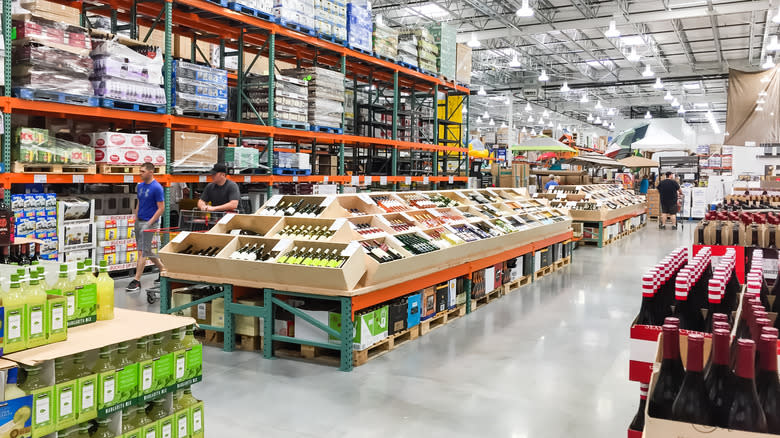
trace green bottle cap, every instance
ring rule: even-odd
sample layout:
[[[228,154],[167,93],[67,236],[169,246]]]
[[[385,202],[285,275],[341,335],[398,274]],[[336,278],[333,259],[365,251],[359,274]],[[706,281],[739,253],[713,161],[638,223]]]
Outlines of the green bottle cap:
[[[61,264],[59,268],[60,273],[67,273],[68,269],[68,266],[65,264]]]

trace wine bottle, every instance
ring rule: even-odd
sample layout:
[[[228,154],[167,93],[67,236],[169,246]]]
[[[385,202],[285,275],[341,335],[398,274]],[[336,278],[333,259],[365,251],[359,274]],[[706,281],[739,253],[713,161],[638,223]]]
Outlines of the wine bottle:
[[[292,249],[287,252],[276,258],[276,262],[279,263],[286,263],[287,259],[289,258],[297,252],[297,247],[293,247]]]
[[[738,343],[736,375],[734,384],[731,389],[733,394],[733,402],[730,409],[727,424],[729,429],[764,433],[768,433],[767,421],[759,400],[755,384],[755,342],[749,339],[740,339]]]
[[[206,255],[210,257],[215,257],[221,250],[223,248],[216,246],[215,246],[213,250],[209,253]]]
[[[730,322],[729,317],[731,313],[725,306],[721,292],[723,287],[720,277],[715,277],[710,280],[708,296],[709,305],[707,315],[704,325],[703,332],[712,332],[714,317],[714,315],[720,315],[720,318],[725,318],[726,322]]]
[[[652,274],[645,274],[642,279],[642,300],[640,309],[636,324],[639,325],[658,325],[659,321],[655,314],[655,309],[654,296],[657,288],[655,282],[655,275],[651,273]]]
[[[689,277],[686,271],[679,274],[676,279],[675,300],[676,298],[675,310],[673,315],[680,320],[680,328],[685,330],[702,331],[704,326],[704,321],[701,314],[701,310],[697,307],[693,301],[689,301],[689,294],[690,286]]]
[[[257,243],[254,243],[247,251],[242,254],[242,260],[251,261],[257,260],[256,259]]]
[[[302,265],[307,266],[311,265],[312,261],[315,256],[316,252],[314,249],[310,247],[304,257],[300,263]]]
[[[730,333],[730,325],[726,322],[721,319],[725,315],[720,314],[716,314],[712,316],[714,320],[713,324],[712,333],[717,329],[724,329]],[[708,375],[712,365],[712,361],[714,353],[714,348],[711,348],[709,356],[705,362],[704,370],[705,380]]]
[[[777,343],[778,339],[776,335],[762,334],[759,339],[758,350],[760,353],[760,362],[756,376],[756,385],[758,393],[759,401],[766,417],[768,432],[774,434],[780,434],[780,379],[778,379],[777,348]]]
[[[284,215],[287,216],[292,216],[296,213],[303,202],[303,198],[288,207],[284,211]]]
[[[231,259],[240,259],[242,254],[249,249],[250,245],[248,242],[245,246],[240,249],[233,252],[229,257]]]
[[[712,351],[712,365],[705,376],[704,384],[712,411],[712,416],[717,427],[727,427],[729,422],[727,420],[733,397],[731,390],[734,382],[734,376],[731,369],[729,361],[729,357],[730,331],[718,328],[713,332]]]
[[[648,392],[649,388],[649,384],[645,383],[640,383],[640,402],[638,410],[629,426],[629,430],[640,432],[643,432],[644,428],[645,420],[645,410],[647,399]]]
[[[704,336],[698,333],[690,333],[688,337],[687,368],[681,388],[672,406],[672,420],[703,425],[714,425],[710,410],[710,405],[704,383],[703,371],[703,356]]]
[[[211,250],[211,246],[210,246],[206,249],[202,249],[197,252],[196,255],[200,256],[204,256],[203,255]]]
[[[671,419],[672,410],[672,406],[678,394],[684,378],[685,374],[681,359],[679,345],[679,335],[677,327],[666,323],[663,327],[663,358],[655,387],[649,399],[648,414],[654,418]]]
[[[179,253],[184,254],[190,254],[193,246],[191,243],[189,246]],[[4,252],[7,248],[9,247],[4,247]],[[4,261],[3,263],[8,263],[8,261]],[[5,259],[5,256],[4,257]]]
[[[316,266],[320,267],[324,267],[327,266],[329,260],[331,255],[330,252],[332,251],[329,249],[325,249],[321,257]]]

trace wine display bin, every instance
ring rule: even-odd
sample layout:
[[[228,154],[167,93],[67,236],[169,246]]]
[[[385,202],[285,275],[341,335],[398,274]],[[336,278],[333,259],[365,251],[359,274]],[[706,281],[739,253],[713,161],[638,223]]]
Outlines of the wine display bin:
[[[306,240],[332,242],[348,242],[355,238],[355,234],[347,223],[346,218],[332,219],[310,218],[284,217],[279,219],[275,226],[268,232],[267,236],[272,238],[281,239]],[[283,236],[279,234],[288,226],[302,228],[312,227],[312,229],[319,227],[333,233],[327,237],[319,237],[311,235]]]
[[[230,234],[234,230],[247,230],[255,233],[261,237],[268,236],[270,231],[276,229],[276,226],[283,218],[273,216],[269,217],[262,217],[260,220],[257,216],[242,214],[227,214],[220,219],[207,233],[216,234]]]

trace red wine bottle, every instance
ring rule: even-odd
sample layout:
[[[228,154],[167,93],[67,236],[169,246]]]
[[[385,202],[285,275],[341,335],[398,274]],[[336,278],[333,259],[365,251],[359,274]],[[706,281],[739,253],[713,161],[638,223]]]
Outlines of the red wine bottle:
[[[729,429],[764,433],[768,433],[767,421],[759,400],[755,384],[755,342],[749,339],[740,339],[738,342],[736,376],[732,387],[733,397],[733,402],[729,412],[727,425]]]
[[[710,408],[710,403],[704,383],[703,368],[703,354],[704,338],[702,334],[696,333],[689,333],[688,338],[687,367],[685,376],[681,387],[672,407],[672,420],[703,425],[714,425]]]
[[[756,376],[756,384],[760,403],[766,417],[767,425],[769,433],[776,434],[780,434],[780,380],[778,376],[777,351],[777,336],[773,336],[768,334],[762,334],[759,340],[758,347],[760,354],[760,359],[759,370]]]
[[[659,325],[659,318],[655,315],[656,305],[654,299],[657,287],[655,283],[655,275],[651,274],[645,274],[642,279],[642,302],[636,324],[641,325]]]
[[[715,314],[721,315],[721,317],[726,317],[726,322],[730,322],[728,320],[729,309],[725,307],[725,302],[723,301],[722,284],[719,277],[714,277],[709,281],[708,300],[709,305],[706,319],[704,325],[704,331],[710,333],[712,332],[714,319],[713,318]]]
[[[734,376],[731,369],[729,360],[730,346],[730,331],[723,329],[716,329],[713,333],[712,350],[712,365],[705,377],[704,381],[705,387],[712,411],[712,416],[715,421],[715,425],[719,427],[727,427],[727,421],[730,408],[733,400],[731,389],[733,386]]]
[[[710,353],[705,364],[704,370],[705,380],[706,380],[712,365],[714,353],[714,348],[710,348]],[[722,321],[716,320],[713,324],[713,335],[715,330],[720,329],[725,330],[730,333],[730,327],[728,323]],[[714,319],[719,319],[722,314],[716,314]]]
[[[667,324],[663,326],[663,358],[655,387],[648,403],[648,414],[654,418],[671,419],[672,410],[672,406],[680,390],[685,374],[680,355],[678,328],[673,325]]]
[[[697,306],[693,300],[689,300],[689,292],[691,288],[690,277],[684,271],[677,276],[675,294],[675,309],[673,315],[680,320],[680,329],[695,331],[702,331],[704,327],[704,320],[701,313],[701,309]]]
[[[629,430],[643,432],[644,428],[645,420],[645,410],[649,388],[649,384],[641,383],[640,386],[640,402],[638,410],[629,426]]]

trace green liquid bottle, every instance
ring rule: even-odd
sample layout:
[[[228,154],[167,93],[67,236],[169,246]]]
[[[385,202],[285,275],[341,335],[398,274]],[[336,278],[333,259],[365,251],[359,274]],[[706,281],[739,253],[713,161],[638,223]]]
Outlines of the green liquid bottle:
[[[154,360],[168,353],[162,344],[163,340],[163,335],[159,333],[152,336],[152,342],[149,348],[149,354]]]
[[[185,331],[185,335],[182,339],[182,344],[183,348],[188,349],[200,344],[200,342],[195,339],[194,334],[194,325],[188,325]]]
[[[127,342],[123,342],[118,345],[116,357],[116,369],[120,369],[132,364],[136,362],[130,359],[128,352],[129,348],[129,344]]]
[[[144,404],[136,407],[136,421],[137,427],[143,427],[150,424],[154,422],[153,420],[148,417],[147,412],[149,408],[149,402]]]
[[[78,353],[73,356],[73,362],[71,370],[72,378],[77,379],[85,377],[93,373],[85,366],[85,358],[84,353]]]
[[[148,353],[148,347],[149,341],[147,337],[143,337],[136,340],[136,347],[133,352],[130,356],[130,360],[132,363],[136,363],[155,359]]]
[[[133,430],[137,427],[135,423],[135,411],[132,407],[128,407],[123,410],[121,415],[122,421],[121,433],[124,434]]]
[[[101,348],[99,352],[98,359],[93,367],[92,372],[98,374],[116,370],[115,362],[112,359],[112,349],[107,346]]]
[[[181,350],[185,348],[182,343],[181,338],[182,334],[182,329],[177,328],[171,331],[171,337],[165,348],[169,353]]]
[[[179,411],[180,410],[186,409],[200,402],[192,395],[191,388],[187,388],[182,390],[180,395],[178,399],[178,403],[175,404],[175,410]]]
[[[71,372],[71,367],[69,367],[66,361],[66,357],[55,358],[54,364],[55,372],[55,384],[60,384],[73,379]]]
[[[152,422],[157,421],[169,415],[167,411],[164,406],[165,400],[164,398],[159,398],[152,401],[152,405],[149,411],[147,416]]]
[[[96,420],[98,425],[97,429],[95,431],[91,436],[91,438],[113,438],[117,436],[114,433],[110,431],[109,427],[111,422],[110,418],[100,418]]]
[[[44,382],[41,375],[41,366],[31,366],[29,367],[23,367],[27,375],[23,383],[19,384],[19,388],[23,390],[26,394],[30,395],[33,391],[44,388],[48,386]]]
[[[68,268],[67,264],[61,264],[59,268],[58,280],[53,287],[53,289],[58,290],[58,294],[66,298],[67,305],[66,312],[67,312],[66,319],[69,320],[73,319],[75,312],[75,307],[76,305],[74,287],[73,282],[69,279]]]

